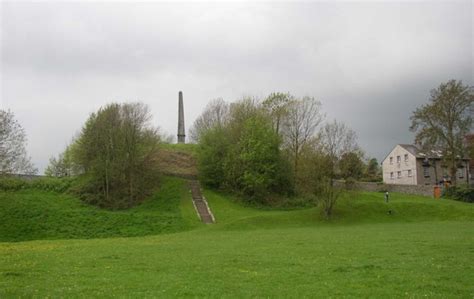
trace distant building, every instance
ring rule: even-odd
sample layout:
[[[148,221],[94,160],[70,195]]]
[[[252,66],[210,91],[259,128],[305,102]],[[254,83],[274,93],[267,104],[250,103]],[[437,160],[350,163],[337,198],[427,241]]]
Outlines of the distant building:
[[[442,160],[442,155],[441,151],[430,151],[426,153],[422,151],[414,145],[402,144],[397,144],[382,162],[383,182],[387,184],[422,185],[434,185],[446,180],[451,181],[448,169]],[[457,182],[462,182],[469,183],[469,158],[463,158],[460,162],[456,177]]]

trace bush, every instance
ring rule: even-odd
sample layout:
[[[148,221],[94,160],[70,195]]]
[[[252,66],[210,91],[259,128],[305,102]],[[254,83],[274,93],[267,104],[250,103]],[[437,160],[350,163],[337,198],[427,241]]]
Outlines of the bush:
[[[453,186],[446,188],[444,195],[444,197],[455,200],[464,202],[473,203],[474,203],[474,188],[470,187],[466,185],[463,185],[459,186]]]
[[[89,202],[105,208],[119,209],[131,207],[141,201],[152,192],[158,183],[159,170],[157,156],[160,139],[157,129],[151,126],[151,117],[148,107],[139,103],[128,103],[124,104],[110,104],[100,109],[97,113],[93,113],[86,122],[79,136],[73,145],[73,149],[71,154],[72,164],[83,170],[84,179],[75,190],[85,199]]]
[[[47,178],[47,177],[35,179],[27,179],[19,177],[7,176],[9,177],[0,177],[0,190],[5,191],[17,191],[23,189],[33,189],[63,193],[69,191],[71,187],[76,179],[74,178]]]
[[[64,193],[68,191],[71,187],[75,179],[70,177],[64,178],[53,178],[43,177],[45,178],[36,179],[29,182],[28,183],[28,187],[31,188],[46,191],[51,191],[60,193]]]
[[[0,190],[5,191],[18,191],[18,190],[26,188],[28,182],[25,180],[17,177],[7,176],[0,176]]]

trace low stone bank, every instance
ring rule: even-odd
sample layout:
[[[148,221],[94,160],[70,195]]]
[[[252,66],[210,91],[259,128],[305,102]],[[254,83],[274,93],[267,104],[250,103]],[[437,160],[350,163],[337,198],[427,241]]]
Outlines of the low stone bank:
[[[428,196],[432,197],[434,190],[434,186],[430,185],[409,185],[387,184],[371,182],[356,182],[351,184],[351,188],[357,190],[371,192],[386,192],[384,191],[392,192],[408,194],[417,195]],[[345,181],[336,181],[334,185],[341,187],[346,187]]]

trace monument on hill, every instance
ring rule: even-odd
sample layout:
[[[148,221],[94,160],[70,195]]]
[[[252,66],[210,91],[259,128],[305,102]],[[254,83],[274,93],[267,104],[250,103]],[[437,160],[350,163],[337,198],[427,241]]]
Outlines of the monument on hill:
[[[177,133],[178,139],[178,143],[185,143],[185,133],[184,116],[183,97],[183,95],[181,91],[179,91],[179,109],[178,114],[179,112],[178,119],[178,135]]]

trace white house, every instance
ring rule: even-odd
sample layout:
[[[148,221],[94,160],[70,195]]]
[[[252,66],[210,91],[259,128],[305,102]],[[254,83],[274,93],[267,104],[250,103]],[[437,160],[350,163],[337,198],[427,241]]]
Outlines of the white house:
[[[382,162],[383,182],[387,184],[422,185],[434,185],[439,183],[444,180],[451,180],[446,166],[442,160],[442,152],[433,150],[425,153],[415,146],[407,144],[397,144]],[[460,161],[456,179],[460,182],[464,181],[469,183],[469,159],[465,158]]]

